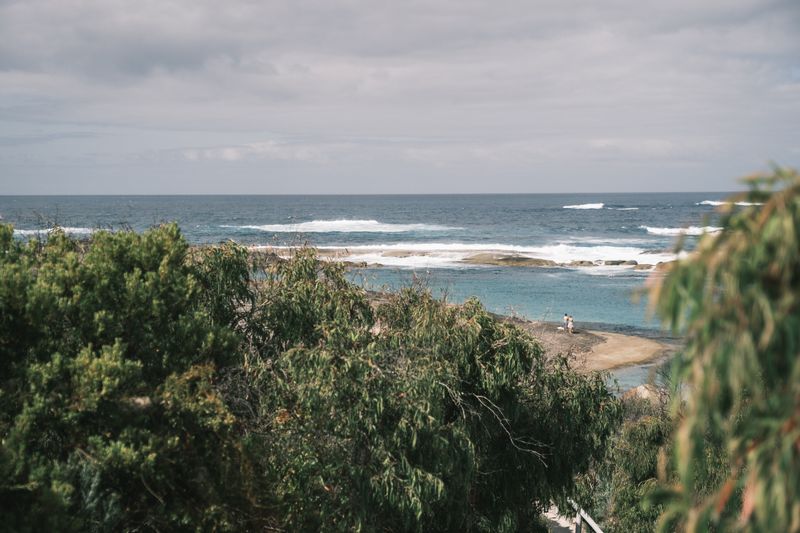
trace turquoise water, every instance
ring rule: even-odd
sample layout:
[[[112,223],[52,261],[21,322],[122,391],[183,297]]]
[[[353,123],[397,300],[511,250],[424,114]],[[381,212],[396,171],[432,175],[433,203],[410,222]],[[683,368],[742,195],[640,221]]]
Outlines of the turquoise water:
[[[394,289],[409,285],[414,276],[423,281],[438,295],[446,296],[450,301],[461,302],[471,296],[477,296],[490,311],[503,314],[509,314],[534,320],[559,321],[565,312],[573,315],[579,326],[586,322],[628,326],[638,329],[658,327],[657,321],[647,319],[646,298],[635,298],[641,292],[648,274],[627,269],[616,273],[609,272],[589,274],[577,269],[556,268],[485,267],[468,269],[429,269],[412,271],[388,268],[360,269],[352,273],[352,278],[374,289],[388,288]]]

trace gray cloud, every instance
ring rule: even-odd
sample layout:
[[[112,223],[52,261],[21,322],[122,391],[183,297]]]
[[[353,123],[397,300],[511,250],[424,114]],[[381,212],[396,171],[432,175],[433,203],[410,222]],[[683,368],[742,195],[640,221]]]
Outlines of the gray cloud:
[[[770,160],[797,165],[800,119],[800,5],[795,1],[741,0],[654,2],[536,1],[347,2],[311,1],[158,1],[0,0],[0,192],[459,192],[524,191],[585,190],[731,189],[735,177],[765,166]]]

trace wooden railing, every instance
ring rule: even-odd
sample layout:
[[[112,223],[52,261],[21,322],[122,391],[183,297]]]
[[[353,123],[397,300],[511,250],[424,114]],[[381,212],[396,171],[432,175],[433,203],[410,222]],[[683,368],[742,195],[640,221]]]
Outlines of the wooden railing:
[[[592,519],[590,515],[583,510],[578,504],[571,499],[567,500],[576,511],[575,522],[575,533],[603,533],[603,532],[599,525]],[[584,532],[584,524],[587,526]]]

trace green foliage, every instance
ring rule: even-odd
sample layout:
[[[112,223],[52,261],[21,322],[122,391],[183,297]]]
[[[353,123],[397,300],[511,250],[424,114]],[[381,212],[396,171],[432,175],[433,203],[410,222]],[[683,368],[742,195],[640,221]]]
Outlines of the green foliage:
[[[647,499],[657,485],[659,468],[664,469],[664,450],[669,444],[672,433],[672,423],[667,409],[662,404],[632,396],[623,401],[624,420],[609,444],[606,455],[579,478],[576,500],[610,533],[620,532],[643,533],[652,531],[662,509],[658,506],[648,505]]]
[[[220,318],[231,318],[236,304],[227,290],[201,289],[208,265],[187,260],[188,247],[173,224],[141,234],[97,232],[87,250],[57,231],[45,243],[9,241],[10,227],[0,226],[0,244],[5,252],[0,259],[0,358],[2,362],[2,478],[0,488],[5,514],[16,518],[3,526],[17,531],[46,529],[73,530],[113,530],[146,527],[175,529],[211,520],[218,525],[233,524],[235,517],[215,509],[214,504],[237,498],[238,489],[222,487],[231,477],[226,460],[237,462],[235,441],[229,440],[236,423],[213,387],[215,369],[237,362],[240,339],[228,324],[220,324]],[[244,257],[233,250],[214,251],[241,262]]]
[[[705,531],[709,530],[800,531],[800,363],[797,358],[800,343],[800,178],[796,171],[777,169],[772,176],[751,179],[752,190],[732,200],[761,204],[743,208],[729,205],[722,219],[723,232],[702,238],[695,253],[676,264],[654,293],[660,313],[677,331],[686,332],[687,346],[677,362],[678,374],[686,383],[686,403],[680,410],[680,424],[674,441],[677,481],[661,494],[661,501],[669,505],[660,522],[661,530]],[[722,447],[722,455],[709,452],[716,446]]]
[[[418,287],[403,291],[375,308],[362,289],[347,282],[343,265],[319,261],[312,250],[300,249],[290,261],[276,261],[253,281],[247,251],[235,245],[190,249],[173,224],[140,234],[99,232],[82,245],[55,231],[45,243],[15,241],[10,227],[0,225],[0,511],[8,530],[225,530],[498,531],[541,530],[540,512],[552,499],[562,501],[574,491],[573,478],[601,457],[620,416],[619,402],[605,388],[603,375],[582,376],[571,370],[565,360],[545,358],[536,342],[522,331],[489,315],[476,300],[450,307]]]
[[[535,341],[515,327],[496,321],[474,299],[461,306],[448,306],[417,287],[399,292],[373,312],[362,290],[345,282],[342,266],[318,262],[311,251],[305,249],[289,263],[277,263],[267,274],[255,321],[268,327],[262,352],[273,356],[253,366],[247,395],[259,399],[246,425],[253,433],[248,441],[276,486],[281,513],[289,529],[511,531],[533,529],[542,508],[573,490],[572,477],[603,451],[604,442],[613,429],[620,409],[599,375],[584,377],[570,370],[564,361],[546,361]]]

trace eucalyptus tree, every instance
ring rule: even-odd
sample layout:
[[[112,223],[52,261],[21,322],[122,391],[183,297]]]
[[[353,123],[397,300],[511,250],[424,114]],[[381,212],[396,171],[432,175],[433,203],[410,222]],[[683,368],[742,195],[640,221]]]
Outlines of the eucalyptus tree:
[[[661,317],[677,331],[686,335],[687,343],[677,362],[677,375],[685,386],[674,407],[678,425],[674,435],[674,478],[665,479],[667,486],[655,500],[668,505],[660,520],[660,530],[715,531],[800,531],[800,175],[791,169],[776,169],[772,175],[750,178],[751,191],[734,197],[723,208],[720,233],[704,236],[691,256],[678,262],[655,288],[653,296]]]

